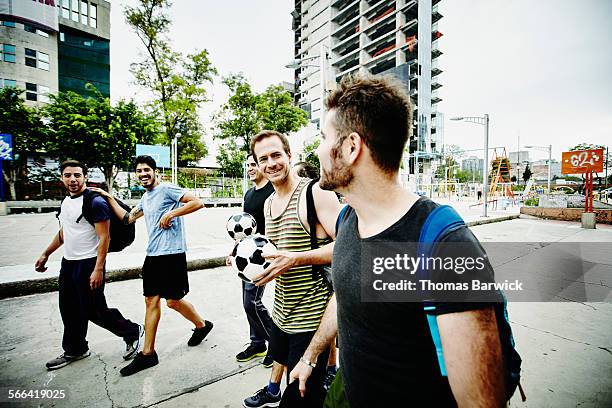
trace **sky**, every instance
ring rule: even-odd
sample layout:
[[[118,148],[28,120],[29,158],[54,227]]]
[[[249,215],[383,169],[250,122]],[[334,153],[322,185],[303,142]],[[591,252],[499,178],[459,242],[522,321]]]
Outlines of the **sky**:
[[[490,115],[490,146],[505,146],[516,152],[519,135],[520,145],[553,146],[553,158],[560,159],[561,152],[579,143],[612,144],[612,45],[612,1],[606,0],[504,0],[442,0],[439,7],[443,16],[438,28],[444,35],[441,39],[439,65],[444,72],[436,79],[444,86],[437,91],[442,100],[437,109],[445,115],[445,143],[459,145],[466,149],[482,148],[484,132],[481,125],[450,121],[450,117]],[[292,71],[284,67],[293,57],[293,36],[290,13],[294,0],[233,0],[228,3],[216,0],[175,0],[170,13],[173,25],[169,36],[174,47],[184,53],[207,48],[213,64],[221,73],[210,93],[213,101],[204,106],[201,113],[203,123],[210,123],[209,117],[227,99],[227,91],[220,83],[221,77],[242,71],[257,92],[270,85],[292,80]],[[111,99],[132,98],[143,102],[147,95],[135,85],[129,70],[130,63],[138,61],[142,48],[137,37],[124,22],[122,11],[124,4],[135,4],[137,0],[113,0],[111,10]],[[546,158],[547,152],[532,151],[532,160]],[[478,156],[481,152],[469,152]]]

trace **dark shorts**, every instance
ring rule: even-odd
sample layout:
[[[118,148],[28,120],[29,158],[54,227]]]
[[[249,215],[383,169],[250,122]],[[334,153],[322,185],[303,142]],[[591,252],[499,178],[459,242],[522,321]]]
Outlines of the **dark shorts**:
[[[183,298],[189,291],[186,257],[186,253],[179,253],[177,254],[155,256],[146,256],[142,270],[143,286],[143,293],[144,297],[159,296],[166,299],[179,300]]]
[[[275,361],[283,365],[287,366],[287,377],[303,355],[314,335],[316,331],[312,331],[301,333],[287,333],[283,331],[273,322],[271,337],[269,341],[269,348],[268,355]],[[329,352],[329,348],[318,357],[317,362],[309,381],[322,384],[326,369]]]

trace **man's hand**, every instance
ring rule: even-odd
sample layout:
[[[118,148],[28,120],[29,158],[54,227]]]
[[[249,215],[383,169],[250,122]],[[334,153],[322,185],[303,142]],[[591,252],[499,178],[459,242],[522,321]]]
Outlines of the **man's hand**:
[[[103,274],[102,270],[96,269],[94,269],[94,270],[90,277],[90,288],[93,290],[98,288],[102,285],[103,281]]]
[[[42,273],[47,271],[48,268],[45,266],[48,259],[48,256],[44,254],[39,257],[35,264],[35,270]]]
[[[101,195],[107,198],[112,198],[112,195],[108,192],[102,189],[95,187],[88,187],[88,189]]]
[[[227,256],[225,262],[226,266],[232,266],[231,260],[232,258],[232,256]]]
[[[257,286],[262,286],[269,282],[296,265],[296,252],[280,251],[273,254],[263,254],[264,258],[272,263],[259,275],[254,277],[253,280]]]
[[[166,212],[162,217],[160,221],[160,227],[164,229],[167,229],[171,227],[172,225],[172,220],[174,219],[174,215],[171,214],[171,212]]]
[[[300,396],[304,397],[306,389],[306,382],[310,376],[312,372],[313,368],[306,364],[301,361],[300,360],[290,373],[289,380],[289,384],[293,383],[296,379],[299,380],[299,386]]]

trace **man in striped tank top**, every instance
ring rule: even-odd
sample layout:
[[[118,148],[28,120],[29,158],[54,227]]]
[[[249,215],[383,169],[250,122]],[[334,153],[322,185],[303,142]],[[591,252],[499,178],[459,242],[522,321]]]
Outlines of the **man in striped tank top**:
[[[288,141],[283,134],[273,131],[264,131],[253,137],[251,144],[251,151],[261,171],[274,187],[275,192],[267,199],[264,208],[267,237],[277,246],[279,253],[274,256],[271,264],[257,281],[257,285],[263,285],[276,277],[274,305],[272,315],[273,325],[269,348],[269,354],[275,362],[269,384],[244,401],[244,407],[256,407],[297,406],[291,399],[297,397],[297,387],[294,394],[286,392],[281,401],[279,374],[286,366],[288,374],[301,360],[314,368],[308,382],[309,392],[304,399],[298,397],[302,406],[321,406],[324,396],[323,383],[328,355],[328,350],[321,353],[316,361],[305,361],[302,357],[320,322],[332,293],[322,273],[313,270],[313,265],[330,264],[332,251],[325,248],[311,250],[310,230],[315,232],[320,247],[335,239],[335,224],[341,207],[334,193],[320,189],[317,182],[313,188],[313,197],[318,220],[317,225],[309,226],[307,220],[306,189],[311,179],[298,177],[290,168],[291,153]]]

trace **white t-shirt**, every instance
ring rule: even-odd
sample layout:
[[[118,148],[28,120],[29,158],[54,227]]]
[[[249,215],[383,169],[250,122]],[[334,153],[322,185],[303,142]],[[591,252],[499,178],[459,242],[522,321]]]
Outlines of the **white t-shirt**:
[[[64,249],[64,258],[68,260],[81,260],[96,257],[99,243],[99,239],[93,226],[82,216],[77,224],[77,219],[82,215],[83,197],[82,194],[76,197],[70,196],[63,200],[59,218],[62,229],[63,227]],[[106,220],[110,218],[110,210],[105,200],[101,197],[95,197],[92,204],[93,213],[95,222]]]

